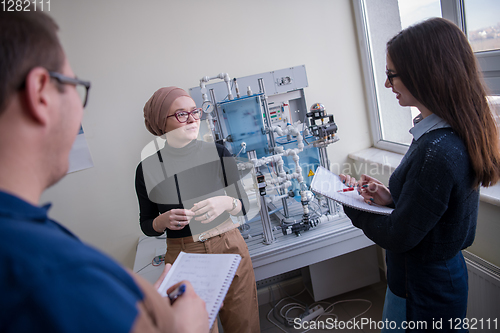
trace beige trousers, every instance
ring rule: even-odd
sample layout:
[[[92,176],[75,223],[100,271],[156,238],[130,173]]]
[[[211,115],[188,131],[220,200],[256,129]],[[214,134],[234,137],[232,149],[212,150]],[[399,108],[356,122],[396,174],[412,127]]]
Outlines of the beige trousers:
[[[252,264],[246,243],[237,228],[215,236],[208,239],[204,242],[193,242],[193,237],[187,237],[179,239],[167,239],[167,251],[165,259],[165,263],[173,263],[181,251],[188,253],[227,253],[240,254],[242,259],[236,273],[219,313],[219,316],[225,333],[243,333],[248,332],[255,333],[260,332],[259,314],[255,278]],[[217,333],[218,331],[217,323],[215,322],[210,332]]]

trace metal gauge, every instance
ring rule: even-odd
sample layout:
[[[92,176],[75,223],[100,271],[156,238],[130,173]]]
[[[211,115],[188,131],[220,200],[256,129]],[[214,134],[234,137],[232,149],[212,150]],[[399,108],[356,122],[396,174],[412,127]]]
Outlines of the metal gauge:
[[[203,112],[204,113],[211,113],[213,111],[214,107],[213,103],[210,101],[205,101],[202,106]]]

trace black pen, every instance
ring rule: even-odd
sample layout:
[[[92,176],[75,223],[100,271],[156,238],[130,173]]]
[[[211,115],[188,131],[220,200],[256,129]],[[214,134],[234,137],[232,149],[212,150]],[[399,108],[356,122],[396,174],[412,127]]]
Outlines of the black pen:
[[[171,302],[172,305],[176,299],[184,293],[186,289],[186,285],[184,284],[182,284],[179,286],[171,292],[168,296]]]

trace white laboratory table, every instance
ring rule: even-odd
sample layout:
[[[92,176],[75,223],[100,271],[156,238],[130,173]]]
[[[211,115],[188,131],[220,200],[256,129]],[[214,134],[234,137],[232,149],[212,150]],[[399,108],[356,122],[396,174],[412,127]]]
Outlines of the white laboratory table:
[[[165,254],[166,250],[166,239],[165,235],[160,237],[149,237],[144,235],[139,237],[133,271],[137,273],[150,282],[153,283],[158,279],[162,272],[164,267],[163,263],[159,266],[153,266],[152,263],[154,257]]]

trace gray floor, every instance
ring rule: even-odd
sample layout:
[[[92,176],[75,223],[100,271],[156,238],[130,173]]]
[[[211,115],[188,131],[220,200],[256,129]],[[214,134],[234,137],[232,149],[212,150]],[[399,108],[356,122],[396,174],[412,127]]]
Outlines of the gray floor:
[[[368,309],[369,303],[361,301],[350,301],[348,300],[364,299],[372,302],[371,308],[367,312],[356,318],[359,324],[364,317],[365,322],[371,319],[379,322],[382,318],[382,314],[386,288],[386,280],[357,290],[356,290],[321,301],[331,303],[340,302],[333,307],[331,312],[337,316],[339,322],[342,321],[344,325],[349,320]],[[276,317],[282,321],[279,325],[281,329],[277,327],[267,319],[268,315],[273,306],[270,303],[259,306],[261,332],[265,333],[292,332],[304,332],[304,329],[295,329],[293,327],[285,327],[279,310],[287,303],[297,303],[293,300],[289,299],[281,302],[276,308]],[[317,321],[323,321],[324,329],[312,329],[311,332],[330,332],[334,329],[326,329],[328,324],[332,325],[335,316],[321,316]],[[310,306],[316,305],[313,299],[306,291],[296,297],[297,300]],[[348,329],[338,329],[334,331],[363,332],[381,332],[377,329],[367,325],[359,329],[354,328]],[[295,317],[304,311],[297,309],[293,309],[288,313],[288,317]],[[273,322],[277,322],[272,313],[269,316]],[[330,304],[320,303],[323,308],[327,308]],[[326,318],[332,318],[328,322]]]

